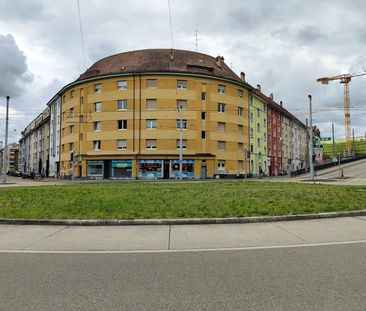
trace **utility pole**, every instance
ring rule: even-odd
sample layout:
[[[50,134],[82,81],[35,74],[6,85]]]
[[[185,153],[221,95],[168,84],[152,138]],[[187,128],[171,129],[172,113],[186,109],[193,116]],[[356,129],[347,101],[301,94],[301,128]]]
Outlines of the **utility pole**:
[[[332,123],[332,134],[333,148],[333,160],[335,157],[335,143],[334,128],[334,123]]]
[[[180,148],[179,163],[179,167],[180,171],[179,176],[180,174],[180,180],[182,180],[182,163],[183,159],[182,148],[182,134],[183,130],[182,121],[182,108],[183,108],[181,104],[178,104],[177,106],[180,116]]]
[[[309,122],[310,120],[309,129],[309,133],[310,137],[309,142],[309,156],[310,172],[310,176],[311,180],[314,180],[314,175],[313,156],[313,140],[312,121],[312,95],[309,94],[308,96],[309,100],[310,115]]]
[[[355,148],[354,143],[355,145],[354,136],[354,127],[352,130],[352,152],[354,157],[355,153]]]
[[[10,96],[6,96],[7,103],[6,106],[6,115],[5,134],[5,144],[3,150],[3,183],[5,184],[7,181],[7,170],[8,152],[8,127],[9,119],[8,115],[9,111],[9,104]]]

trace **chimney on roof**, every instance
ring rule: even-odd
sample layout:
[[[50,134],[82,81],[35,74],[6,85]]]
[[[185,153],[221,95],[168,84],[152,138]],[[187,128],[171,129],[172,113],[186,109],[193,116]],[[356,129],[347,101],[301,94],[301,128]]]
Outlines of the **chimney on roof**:
[[[261,85],[259,84],[257,84],[257,89],[260,93],[261,91]]]
[[[272,92],[269,96],[272,101],[273,99],[273,94]]]
[[[223,57],[219,55],[216,57],[216,65],[221,68],[221,64],[222,66],[221,62],[224,62],[224,57]]]
[[[173,61],[174,59],[174,52],[172,48],[170,51],[170,60]]]
[[[284,102],[280,101],[280,106],[283,107],[283,103]]]
[[[240,75],[242,81],[245,82],[245,73],[243,72],[241,72]]]
[[[306,127],[308,128],[309,127],[308,122],[308,118],[306,118]]]

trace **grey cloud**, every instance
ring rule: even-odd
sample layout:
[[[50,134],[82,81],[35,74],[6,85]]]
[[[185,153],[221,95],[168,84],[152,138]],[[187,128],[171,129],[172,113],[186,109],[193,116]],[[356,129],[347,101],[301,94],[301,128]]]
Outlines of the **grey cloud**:
[[[31,20],[36,20],[40,18],[47,18],[43,13],[43,5],[42,1],[38,0],[0,0],[0,19],[7,21],[12,21],[16,20],[24,22]]]
[[[17,97],[24,91],[24,84],[32,82],[34,78],[32,74],[28,70],[26,57],[22,51],[20,51],[12,35],[8,35],[6,36],[0,35],[0,70],[2,77],[0,81],[0,96],[5,96],[7,95]]]

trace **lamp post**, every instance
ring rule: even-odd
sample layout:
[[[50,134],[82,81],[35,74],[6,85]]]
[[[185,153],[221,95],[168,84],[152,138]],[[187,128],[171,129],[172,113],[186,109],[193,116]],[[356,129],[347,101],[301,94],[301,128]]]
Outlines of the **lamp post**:
[[[180,118],[180,127],[179,125],[180,131],[180,147],[179,164],[179,169],[180,171],[179,176],[180,178],[178,179],[182,180],[182,163],[183,159],[182,150],[182,133],[183,129],[182,120],[182,105],[178,103],[177,106],[178,112],[179,110]]]
[[[311,180],[314,180],[314,175],[313,156],[313,140],[312,121],[312,95],[309,94],[308,96],[309,100],[310,116],[309,121],[310,121],[309,134],[310,135],[309,142],[309,156],[310,172],[310,176]]]
[[[5,144],[3,150],[3,183],[5,184],[7,181],[7,170],[8,152],[8,127],[9,119],[8,115],[9,111],[9,104],[10,96],[6,96],[7,103],[6,106],[6,115],[5,134]]]

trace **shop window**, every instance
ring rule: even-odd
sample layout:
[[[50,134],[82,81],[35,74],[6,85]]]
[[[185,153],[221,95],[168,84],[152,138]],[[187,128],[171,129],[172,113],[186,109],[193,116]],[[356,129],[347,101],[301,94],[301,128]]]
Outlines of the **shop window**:
[[[94,177],[103,177],[103,172],[104,168],[103,161],[99,160],[88,160],[87,163],[87,176]]]
[[[115,179],[122,178],[128,178],[132,177],[132,161],[130,160],[112,160],[111,163],[111,178]]]
[[[218,160],[218,170],[221,171],[225,171],[225,160]]]

